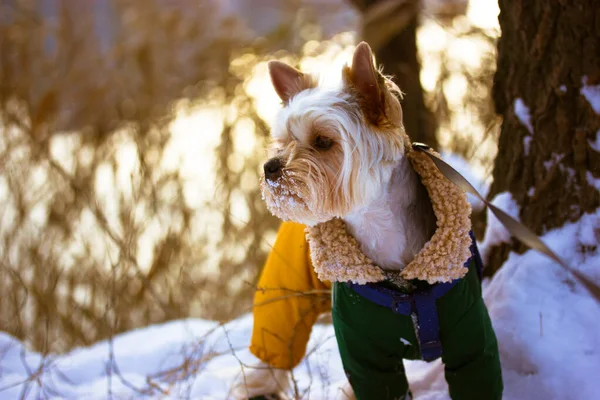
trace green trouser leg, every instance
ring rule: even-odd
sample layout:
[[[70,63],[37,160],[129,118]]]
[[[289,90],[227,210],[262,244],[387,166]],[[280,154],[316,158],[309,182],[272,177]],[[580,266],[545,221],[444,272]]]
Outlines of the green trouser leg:
[[[440,336],[443,351],[442,360],[445,366],[445,378],[448,383],[451,399],[469,400],[490,399],[502,399],[503,385],[497,339],[487,309],[481,296],[481,286],[474,267],[471,267],[468,275],[444,296],[437,300],[438,319],[440,324]]]
[[[369,399],[385,400],[390,399],[401,399],[408,393],[409,388],[402,360],[404,358],[419,358],[419,351],[414,345],[416,338],[410,317],[396,318],[395,314],[390,318],[391,310],[376,305],[361,297],[344,284],[337,283],[333,284],[333,306],[332,311],[333,323],[344,370],[358,400]]]
[[[420,352],[411,317],[393,313],[390,309],[379,306],[363,298],[344,284],[336,282],[333,286],[333,322],[344,369],[358,400],[402,399],[410,392],[401,359],[420,359]],[[458,283],[445,295],[437,300],[438,315],[446,377],[452,399],[458,400],[469,399],[501,399],[503,388],[497,343],[487,311],[481,297],[481,289],[475,270],[472,266],[467,276]]]

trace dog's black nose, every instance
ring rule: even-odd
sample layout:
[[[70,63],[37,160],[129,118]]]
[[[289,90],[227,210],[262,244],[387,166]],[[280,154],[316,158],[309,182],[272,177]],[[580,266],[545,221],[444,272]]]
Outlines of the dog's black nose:
[[[265,178],[269,180],[273,181],[279,178],[281,174],[281,168],[282,166],[280,161],[279,158],[272,158],[264,164],[264,168]]]

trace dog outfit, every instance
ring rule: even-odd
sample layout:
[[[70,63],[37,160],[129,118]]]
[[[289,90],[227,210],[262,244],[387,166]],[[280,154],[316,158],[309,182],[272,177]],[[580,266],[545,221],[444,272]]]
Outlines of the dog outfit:
[[[428,361],[442,356],[451,398],[456,399],[501,399],[503,387],[496,337],[481,295],[480,276],[481,262],[471,230],[470,206],[463,191],[444,178],[427,156],[416,151],[408,151],[407,156],[428,192],[437,221],[437,229],[432,237],[409,265],[401,271],[386,271],[377,266],[362,253],[356,240],[348,233],[342,220],[336,219],[305,229],[314,271],[304,271],[311,267],[305,243],[291,242],[292,237],[302,227],[297,224],[284,223],[263,272],[255,300],[255,320],[251,350],[259,358],[277,368],[293,368],[303,357],[310,330],[318,315],[330,306],[318,292],[332,282],[333,322],[344,369],[358,399],[401,399],[410,394],[402,359],[424,359]],[[277,305],[276,296],[286,297],[286,289],[308,291],[317,289],[315,295],[299,298]],[[270,293],[269,288],[280,288]]]

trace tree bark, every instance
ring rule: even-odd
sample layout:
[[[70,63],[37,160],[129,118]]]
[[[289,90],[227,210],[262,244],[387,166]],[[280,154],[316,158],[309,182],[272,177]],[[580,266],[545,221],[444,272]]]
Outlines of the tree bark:
[[[595,144],[600,128],[600,117],[580,90],[585,82],[588,86],[600,84],[600,2],[596,0],[500,0],[499,21],[502,33],[498,43],[498,64],[494,82],[493,96],[497,113],[503,116],[503,121],[493,175],[494,180],[490,192],[490,199],[502,192],[509,192],[520,207],[520,220],[538,234],[578,219],[585,213],[595,210],[600,204],[597,180],[600,176],[600,154]],[[485,275],[491,275],[502,265],[510,251],[523,252],[525,247],[514,241],[491,249]],[[522,104],[528,108],[531,118],[528,126]]]
[[[394,81],[405,94],[402,102],[404,123],[406,130],[412,141],[423,142],[437,149],[438,143],[435,134],[437,128],[434,117],[424,104],[423,91],[420,81],[420,64],[418,58],[416,35],[418,20],[419,1],[411,0],[397,1],[399,5],[375,20],[369,23],[365,21],[363,28],[363,33],[375,31],[379,36],[377,42],[369,40],[370,33],[363,38],[372,46],[378,64],[383,66],[384,74],[392,76]],[[365,15],[376,6],[384,5],[385,1],[379,0],[353,0],[352,3]],[[388,32],[383,33],[386,27]]]

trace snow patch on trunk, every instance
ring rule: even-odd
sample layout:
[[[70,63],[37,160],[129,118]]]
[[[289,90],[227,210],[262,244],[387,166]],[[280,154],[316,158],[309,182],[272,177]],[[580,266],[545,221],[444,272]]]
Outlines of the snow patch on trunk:
[[[562,154],[552,153],[551,156],[550,160],[544,161],[543,164],[546,170],[547,171],[548,171],[554,166],[560,163],[564,157],[566,155]]]
[[[533,127],[531,121],[531,117],[529,108],[525,104],[521,98],[517,98],[514,103],[514,112],[521,124],[526,127],[530,134],[533,134]]]
[[[583,75],[582,80],[582,86],[580,90],[581,95],[583,95],[586,99],[592,108],[595,112],[595,113],[600,115],[600,85],[587,85],[588,77]]]
[[[590,171],[586,171],[586,177],[588,182],[590,186],[594,187],[599,190],[600,190],[600,178],[595,178],[591,172]]]

